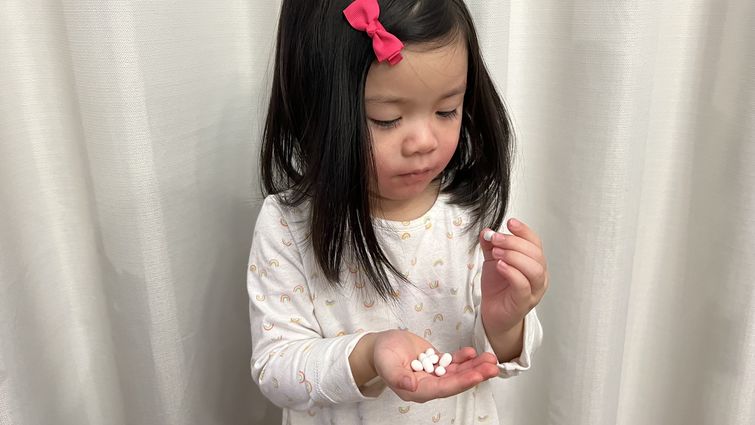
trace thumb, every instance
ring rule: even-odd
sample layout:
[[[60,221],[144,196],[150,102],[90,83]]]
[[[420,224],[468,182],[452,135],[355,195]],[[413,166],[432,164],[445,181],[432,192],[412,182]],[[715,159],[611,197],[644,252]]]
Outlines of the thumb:
[[[384,381],[391,387],[406,391],[413,392],[416,390],[417,384],[414,374],[405,367],[398,366],[387,368],[382,374]]]

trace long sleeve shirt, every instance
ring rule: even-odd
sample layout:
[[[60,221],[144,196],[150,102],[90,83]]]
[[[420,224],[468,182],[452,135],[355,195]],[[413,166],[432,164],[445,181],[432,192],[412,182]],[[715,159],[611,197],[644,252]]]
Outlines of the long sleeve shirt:
[[[357,343],[366,333],[394,329],[405,329],[425,338],[442,352],[452,352],[467,346],[475,347],[479,353],[493,350],[483,328],[480,313],[480,277],[483,258],[475,231],[464,232],[471,217],[465,209],[449,203],[447,195],[440,194],[431,209],[421,217],[408,222],[398,222],[375,218],[373,222],[379,241],[389,260],[412,284],[393,280],[395,302],[387,303],[376,296],[356,265],[345,261],[341,271],[340,287],[334,287],[321,274],[308,239],[308,203],[296,208],[285,207],[272,195],[265,199],[254,229],[247,276],[253,349],[251,369],[253,378],[265,396],[282,408],[284,425],[433,423],[454,424],[500,423],[490,380],[456,396],[420,404],[405,402],[389,389],[364,395],[354,382],[348,358]],[[512,377],[530,368],[532,354],[542,341],[542,328],[534,309],[525,316],[522,354],[508,363],[498,364],[500,378]]]

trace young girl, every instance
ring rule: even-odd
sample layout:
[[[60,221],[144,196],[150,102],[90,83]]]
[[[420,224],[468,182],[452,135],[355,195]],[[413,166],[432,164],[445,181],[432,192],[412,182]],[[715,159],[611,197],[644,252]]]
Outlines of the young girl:
[[[547,289],[546,263],[538,236],[522,222],[508,220],[508,235],[488,229],[501,229],[508,201],[512,137],[507,114],[483,63],[471,17],[462,0],[380,0],[283,0],[278,33],[275,72],[261,155],[265,199],[254,230],[247,282],[253,343],[252,376],[268,399],[283,408],[284,423],[299,424],[499,423],[490,379],[511,377],[530,367],[531,355],[542,339],[542,330],[534,309]],[[429,347],[452,354],[452,362],[442,376],[412,369],[409,364]]]

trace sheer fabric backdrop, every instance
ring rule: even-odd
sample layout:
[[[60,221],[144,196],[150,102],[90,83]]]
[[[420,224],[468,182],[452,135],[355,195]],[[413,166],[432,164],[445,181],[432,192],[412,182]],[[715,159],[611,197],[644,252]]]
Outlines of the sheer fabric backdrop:
[[[244,276],[252,229],[260,203],[257,157],[279,1],[6,0],[0,3],[0,425],[93,424],[278,424],[280,413],[258,393],[249,376],[250,343]],[[741,425],[755,423],[755,100],[755,6],[751,0],[644,1],[554,0],[470,1],[488,64],[511,110],[519,139],[510,214],[532,225],[544,240],[553,284],[539,310],[546,338],[530,373],[500,383],[500,408],[506,424],[690,424]]]

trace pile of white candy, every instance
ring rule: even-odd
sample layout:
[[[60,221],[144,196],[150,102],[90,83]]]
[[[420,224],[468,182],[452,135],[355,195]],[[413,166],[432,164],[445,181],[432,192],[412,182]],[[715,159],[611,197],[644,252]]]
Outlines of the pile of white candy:
[[[452,362],[452,355],[448,353],[445,353],[438,357],[433,348],[428,348],[427,351],[419,354],[418,359],[411,362],[411,369],[418,372],[423,370],[428,373],[435,373],[438,377],[445,375],[447,366]]]

